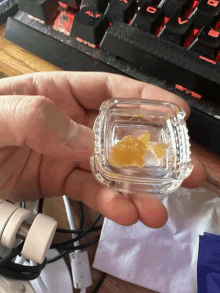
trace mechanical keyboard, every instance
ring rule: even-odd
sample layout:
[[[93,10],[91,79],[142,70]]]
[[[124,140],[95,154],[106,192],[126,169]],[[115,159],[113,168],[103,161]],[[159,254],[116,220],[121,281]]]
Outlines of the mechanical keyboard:
[[[18,11],[18,0],[0,0],[0,25],[6,22],[8,17],[10,16],[14,16]]]
[[[51,0],[19,0],[19,12],[13,17],[8,17],[5,33],[5,38],[51,63],[67,71],[101,71],[121,74],[142,81],[154,84],[178,95],[185,99],[191,107],[191,115],[187,122],[190,138],[195,141],[215,152],[220,154],[220,143],[217,138],[220,131],[220,99],[218,95],[220,91],[220,0],[71,0],[62,2]]]

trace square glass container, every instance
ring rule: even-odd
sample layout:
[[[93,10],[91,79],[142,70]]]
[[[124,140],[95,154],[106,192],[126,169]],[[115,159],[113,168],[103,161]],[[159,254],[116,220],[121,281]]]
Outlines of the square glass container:
[[[90,162],[93,174],[101,184],[107,187],[112,188],[124,193],[151,194],[168,194],[173,192],[178,189],[184,179],[189,176],[193,168],[190,157],[190,146],[188,132],[184,118],[186,114],[180,107],[175,104],[153,100],[133,99],[118,98],[108,100],[103,103],[94,124],[95,142],[95,150]],[[112,148],[120,142],[127,136],[131,136],[136,139],[147,132],[150,139],[150,146],[142,157],[144,161],[143,166],[133,165],[118,166],[114,164],[111,164]],[[165,146],[162,157],[155,151],[154,146],[159,144]],[[126,160],[132,160],[132,154],[128,153],[124,154]]]

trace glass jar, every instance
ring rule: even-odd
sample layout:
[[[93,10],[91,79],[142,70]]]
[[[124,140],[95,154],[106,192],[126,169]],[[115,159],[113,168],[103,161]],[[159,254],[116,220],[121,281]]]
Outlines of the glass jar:
[[[101,105],[99,113],[95,121],[93,130],[95,134],[95,147],[94,154],[91,158],[91,164],[92,172],[99,182],[107,187],[115,189],[120,192],[143,194],[168,194],[176,191],[185,178],[189,176],[193,168],[190,157],[190,146],[188,132],[184,118],[186,114],[180,107],[173,103],[151,100],[118,98],[107,100]],[[141,166],[132,161],[132,155],[138,155],[139,149],[131,150],[132,146],[121,145],[119,152],[124,151],[124,153],[119,153],[119,158],[123,157],[125,161],[122,165],[112,163],[113,148],[117,154],[117,146],[128,136],[136,142],[143,135],[149,138],[149,142],[146,146],[146,152],[142,155],[143,163]],[[160,155],[157,150],[159,147]]]

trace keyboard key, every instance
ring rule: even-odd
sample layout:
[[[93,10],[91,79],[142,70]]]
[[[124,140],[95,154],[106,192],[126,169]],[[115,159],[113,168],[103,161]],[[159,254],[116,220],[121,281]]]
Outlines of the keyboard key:
[[[169,17],[178,12],[180,13],[182,9],[182,7],[186,4],[187,0],[162,0],[160,4],[159,3],[159,8],[160,6],[168,17]]]
[[[84,7],[96,9],[98,12],[103,13],[104,13],[110,0],[82,0],[80,7],[80,9],[84,8]]]
[[[199,11],[203,13],[213,17],[216,16],[217,16],[220,11],[220,1],[218,0],[201,0],[201,1],[198,6],[199,7],[197,7]]]
[[[131,25],[138,28],[150,33],[154,34],[163,22],[165,17],[163,10],[154,6],[148,6],[148,4],[144,4],[137,12],[134,17],[131,23]]]
[[[128,23],[134,15],[137,9],[137,4],[136,0],[111,0],[109,3],[105,13],[107,15],[109,22],[120,21]]]
[[[201,0],[195,10],[195,11],[190,18],[192,19],[195,25],[196,26],[201,28],[204,26],[206,26],[212,23],[214,17],[218,15],[220,11],[220,0]]]
[[[14,18],[8,18],[6,29],[5,38],[15,43],[21,47],[56,65],[65,70],[92,71],[107,71],[117,73],[131,77],[144,82],[149,82],[180,94],[190,104],[192,112],[190,124],[194,132],[195,136],[190,137],[200,143],[199,137],[205,141],[207,147],[212,148],[215,144],[215,151],[219,152],[218,134],[220,127],[220,115],[219,110],[220,100],[217,94],[220,90],[220,57],[214,60],[199,54],[193,51],[184,48],[124,23],[119,23],[116,28],[114,22],[107,30],[106,34],[103,39],[103,49],[97,46],[97,49],[92,49],[87,46],[80,44],[76,41],[74,36],[67,37],[51,29],[52,26],[41,25],[35,21],[29,21],[27,13],[20,10]],[[61,18],[62,24],[57,28],[62,30],[64,23],[68,26],[67,12],[76,12],[63,6],[62,10],[66,14]],[[220,29],[218,22],[219,13],[216,17],[216,22],[211,23],[212,30],[216,30]],[[190,40],[191,44],[197,36],[197,32],[202,30],[195,27],[193,36]],[[144,4],[144,0],[139,0],[138,4],[140,8],[140,1]],[[197,3],[193,0],[189,0],[190,3]],[[179,92],[173,89],[179,87]],[[190,93],[191,97],[183,93]],[[150,2],[149,6],[154,6]],[[211,34],[217,34],[212,31]]]
[[[160,0],[137,0],[138,7],[139,5],[140,7],[144,5],[145,4],[150,5],[148,6],[152,5],[155,6],[153,5],[157,6],[160,2]]]
[[[52,21],[54,14],[55,16],[57,11],[58,13],[59,2],[55,0],[31,0],[33,1],[27,0],[20,0],[19,3],[19,10],[21,10],[38,19],[46,23]]]
[[[181,46],[183,46],[183,45],[185,41],[188,37],[193,27],[193,21],[186,18],[180,16],[179,13],[176,13],[169,19],[165,26],[162,30],[158,36],[159,37],[167,40],[173,43],[175,43]]]
[[[18,0],[0,0],[0,25],[6,22],[8,17],[13,16],[18,12]]]
[[[181,15],[187,17],[185,18],[190,18],[195,12],[199,3],[200,0],[190,0],[188,1],[187,1],[185,5],[182,8]]]
[[[220,32],[216,30],[215,30],[211,28],[213,27],[210,26],[206,27],[201,31],[196,40],[192,43],[188,49],[189,49],[196,52],[205,57],[207,57],[214,60],[215,59],[220,48]]]
[[[62,3],[67,4],[69,6],[75,9],[79,9],[80,8],[81,0],[62,0],[61,4]]]
[[[139,6],[143,6],[145,4],[149,6],[158,6],[161,1],[162,0],[137,0],[138,7]]]
[[[101,48],[109,53],[129,62],[130,63],[137,66],[156,77],[163,79],[172,84],[177,84],[202,96],[205,92],[209,97],[210,101],[219,100],[215,92],[219,91],[220,83],[220,72],[218,64],[214,65],[214,63],[196,56],[194,52],[185,49],[172,43],[166,41],[148,33],[121,22],[114,22],[107,30],[100,44]],[[210,80],[207,84],[206,80]]]
[[[74,15],[65,11],[61,11],[61,12],[55,21],[53,27],[53,29],[58,31],[68,36],[72,35],[71,34],[71,29],[74,17]]]
[[[137,4],[142,7],[143,5],[152,6],[158,6],[160,4],[161,0],[137,0]]]
[[[95,45],[99,43],[101,40],[105,32],[109,25],[109,23],[106,16],[98,12],[94,9],[89,9],[91,8],[84,7],[76,14],[73,23],[71,31],[72,35],[73,34],[77,37]]]

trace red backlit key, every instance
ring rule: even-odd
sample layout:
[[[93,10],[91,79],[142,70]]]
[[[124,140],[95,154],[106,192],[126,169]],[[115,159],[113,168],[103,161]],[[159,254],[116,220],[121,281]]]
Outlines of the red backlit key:
[[[218,15],[218,14],[220,11],[220,1],[218,0],[201,0],[201,1],[198,6],[197,9],[201,12],[208,15],[213,17]]]
[[[163,23],[165,16],[163,10],[154,6],[148,6],[148,4],[144,4],[137,12],[135,15],[133,20],[132,21],[131,25],[150,33],[154,34],[156,30],[160,27],[161,23]]]
[[[99,43],[101,40],[105,32],[109,25],[109,23],[106,16],[98,12],[97,11],[97,10],[84,7],[76,14],[73,23],[71,31],[72,34],[81,39],[87,42],[91,43],[95,45]]]
[[[80,7],[80,9],[84,8],[84,7],[96,9],[98,12],[103,13],[104,13],[110,0],[82,0]]]
[[[74,15],[71,14],[67,12],[63,11],[62,10],[60,14],[57,18],[54,23],[53,28],[53,29],[65,34],[65,35],[70,36],[71,34],[71,29],[74,16]]]
[[[196,40],[187,48],[198,53],[203,56],[214,60],[215,59],[220,48],[220,32],[216,30],[215,30],[210,26],[206,26],[208,27],[204,27],[200,34],[198,36]]]
[[[206,26],[212,23],[214,17],[218,15],[220,11],[220,0],[201,0],[195,10],[191,17],[190,17],[193,21],[196,27],[200,27],[201,28],[204,26]]]
[[[27,13],[35,18],[40,20],[46,23],[50,22],[56,14],[56,11],[58,15],[58,12],[59,2],[55,0],[37,0],[33,1],[27,0],[20,0],[19,3],[19,10],[21,10]]]
[[[190,20],[184,17],[182,17],[177,13],[176,13],[169,19],[165,26],[162,30],[158,36],[169,41],[173,43],[175,43],[181,46],[183,46],[184,43],[186,39],[189,35],[193,27],[192,20]]]
[[[136,0],[111,0],[109,3],[105,13],[107,15],[109,22],[120,21],[128,23],[131,19],[135,13],[137,9],[137,4]]]

